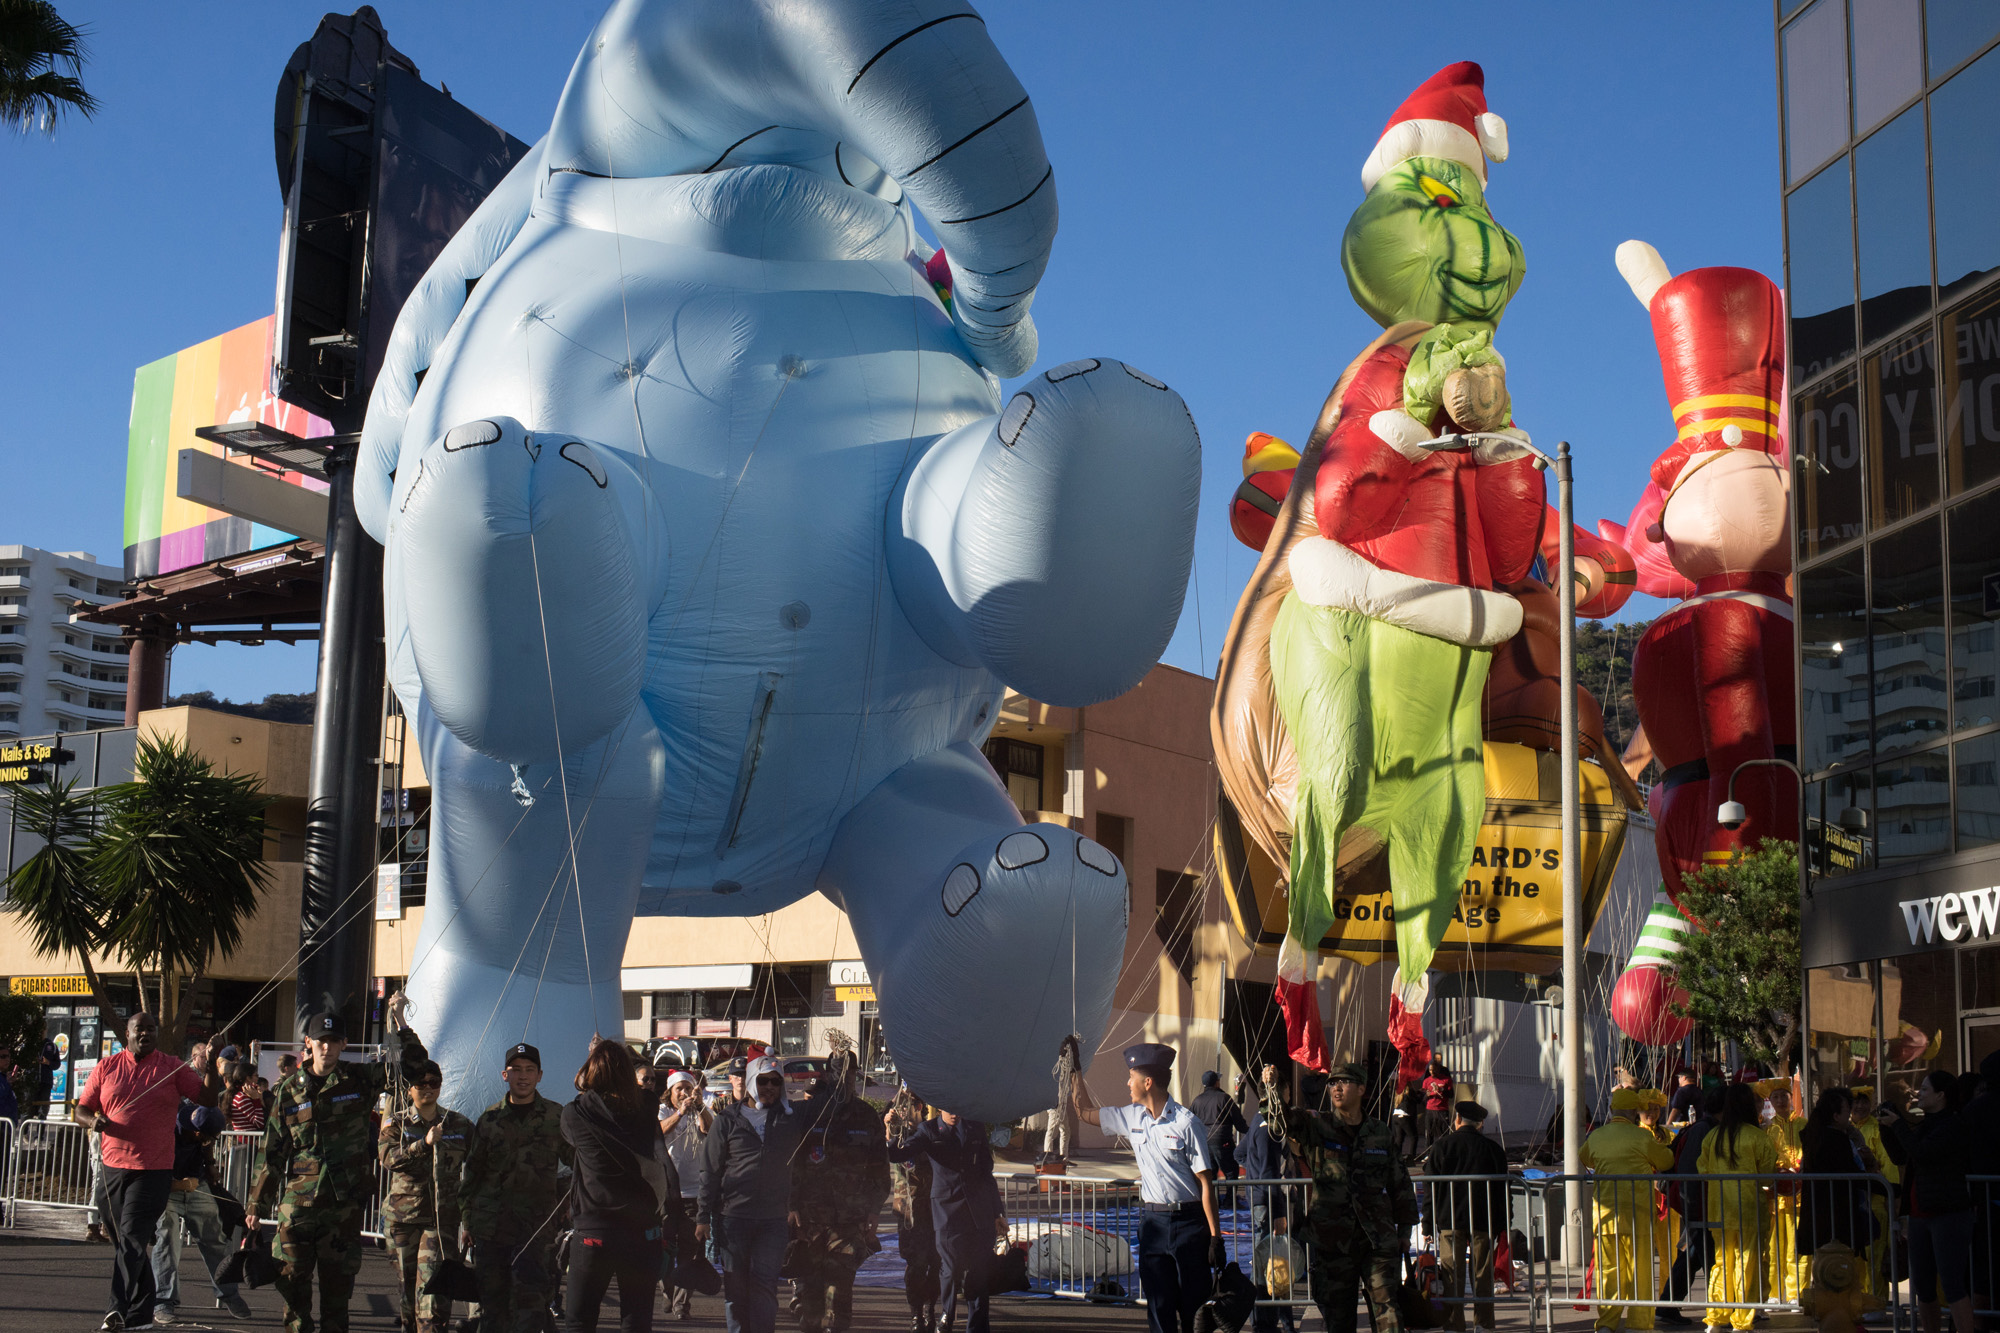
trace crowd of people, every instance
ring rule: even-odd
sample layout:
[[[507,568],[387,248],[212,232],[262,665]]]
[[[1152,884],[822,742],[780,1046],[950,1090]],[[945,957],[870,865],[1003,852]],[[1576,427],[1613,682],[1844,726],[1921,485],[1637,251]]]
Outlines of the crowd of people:
[[[660,1292],[670,1315],[691,1319],[695,1293],[720,1294],[731,1333],[773,1333],[783,1278],[793,1279],[791,1311],[803,1333],[829,1333],[849,1327],[856,1270],[881,1247],[875,1222],[886,1201],[894,1208],[913,1331],[984,1333],[997,1243],[1007,1234],[986,1125],[929,1107],[904,1088],[884,1115],[862,1098],[858,1061],[840,1051],[801,1100],[790,1099],[776,1059],[737,1059],[728,1069],[730,1089],[709,1104],[692,1072],[649,1068],[621,1041],[597,1040],[573,1078],[575,1096],[562,1106],[541,1093],[542,1053],[525,1042],[506,1051],[502,1097],[473,1120],[441,1105],[442,1073],[392,1002],[392,1062],[347,1062],[343,1019],[326,1013],[309,1021],[302,1060],[291,1061],[271,1089],[229,1049],[180,1061],[159,1048],[160,1025],[148,1012],[132,1015],[122,1050],[96,1064],[73,1112],[99,1145],[101,1200],[93,1222],[114,1249],[108,1333],[188,1322],[179,1275],[183,1228],[202,1254],[218,1310],[249,1319],[240,1276],[271,1222],[269,1258],[289,1333],[344,1333],[380,1166],[389,1183],[381,1200],[385,1237],[396,1263],[405,1333],[443,1333],[457,1301],[476,1304],[482,1333],[539,1333],[556,1310],[565,1330],[594,1333],[614,1281],[624,1333],[648,1332]],[[260,1131],[253,1179],[240,1199],[229,1187],[215,1151],[225,1130]],[[404,1101],[383,1115],[376,1108],[392,1093]]]

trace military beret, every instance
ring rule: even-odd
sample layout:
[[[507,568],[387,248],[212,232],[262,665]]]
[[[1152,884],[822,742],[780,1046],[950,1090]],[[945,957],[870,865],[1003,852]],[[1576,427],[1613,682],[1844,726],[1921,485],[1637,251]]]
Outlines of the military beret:
[[[1476,1101],[1463,1100],[1455,1103],[1454,1110],[1459,1117],[1470,1123],[1483,1123],[1488,1117],[1488,1111]]]
[[[347,1038],[347,1033],[344,1019],[336,1010],[313,1015],[306,1024],[306,1037],[326,1040]]]
[[[542,1063],[538,1048],[526,1042],[521,1042],[509,1047],[506,1053],[506,1064],[510,1065],[517,1060],[525,1060],[540,1068]]]
[[[1328,1082],[1343,1080],[1356,1082],[1364,1086],[1368,1084],[1367,1071],[1361,1063],[1351,1061],[1335,1065],[1329,1071]]]
[[[748,1061],[745,1057],[737,1057],[729,1062],[727,1069],[728,1075],[735,1077],[742,1077],[747,1075]]]
[[[1129,1068],[1149,1073],[1156,1072],[1165,1073],[1170,1071],[1176,1056],[1175,1048],[1159,1043],[1141,1043],[1125,1048],[1124,1055]]]

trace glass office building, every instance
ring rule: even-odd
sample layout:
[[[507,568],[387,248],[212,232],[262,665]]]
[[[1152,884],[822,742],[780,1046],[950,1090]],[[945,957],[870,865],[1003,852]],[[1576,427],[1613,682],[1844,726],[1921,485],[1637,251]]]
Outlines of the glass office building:
[[[1817,1081],[1879,1079],[1900,1087],[1934,1064],[1966,1068],[2000,1045],[2000,660],[2000,219],[2000,4],[1990,0],[1776,0],[1797,528],[1796,610],[1810,892],[1805,929],[1809,1018]]]

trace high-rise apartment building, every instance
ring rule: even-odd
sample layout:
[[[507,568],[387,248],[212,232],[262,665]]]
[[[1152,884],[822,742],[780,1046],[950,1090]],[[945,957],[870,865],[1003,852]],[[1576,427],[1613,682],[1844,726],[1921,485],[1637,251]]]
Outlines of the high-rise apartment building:
[[[1988,0],[1776,0],[1791,361],[1791,423],[1796,465],[1800,743],[1810,867],[1803,939],[1814,1080],[1872,1082],[1894,1097],[1934,1065],[1967,1070],[2000,1046],[2000,538],[2000,145],[1991,109],[2000,102],[2000,5]]]
[[[89,552],[52,552],[22,545],[0,545],[0,739],[123,726],[128,652],[117,627],[94,624],[76,617],[121,598],[124,584],[122,567],[102,564]]]

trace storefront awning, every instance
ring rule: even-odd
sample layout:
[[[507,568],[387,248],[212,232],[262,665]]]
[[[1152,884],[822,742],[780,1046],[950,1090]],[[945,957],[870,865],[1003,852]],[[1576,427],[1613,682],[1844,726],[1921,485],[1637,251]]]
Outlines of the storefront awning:
[[[621,972],[621,990],[627,992],[678,991],[746,989],[753,984],[754,965],[745,963],[670,967],[625,968]]]

